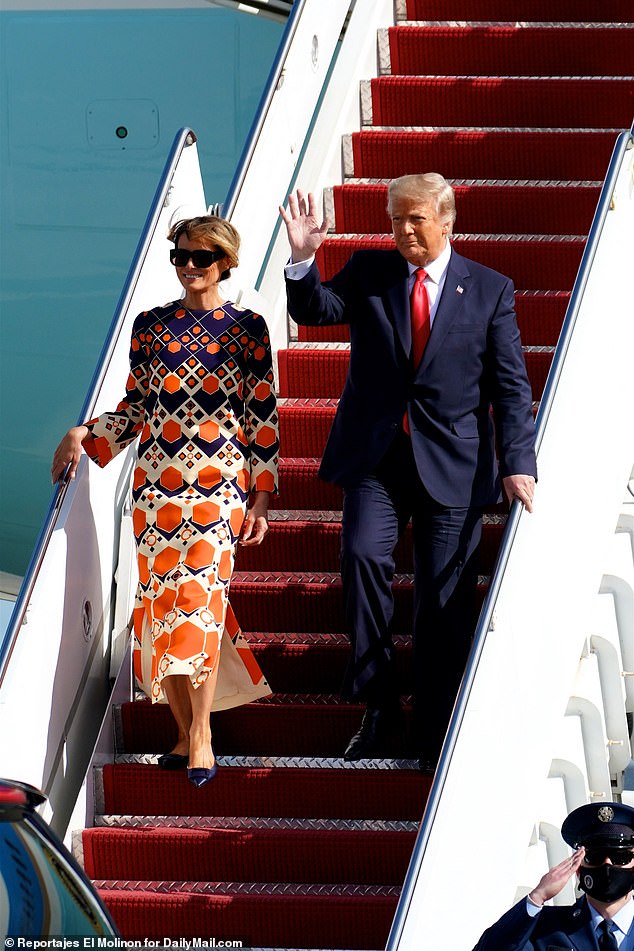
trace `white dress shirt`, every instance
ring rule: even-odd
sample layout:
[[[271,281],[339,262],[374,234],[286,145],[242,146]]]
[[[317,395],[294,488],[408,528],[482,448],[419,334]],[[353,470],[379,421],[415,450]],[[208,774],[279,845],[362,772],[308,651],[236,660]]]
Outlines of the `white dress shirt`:
[[[628,944],[624,944],[631,928],[634,917],[634,902],[631,898],[612,918],[612,932],[619,949],[623,947],[624,951],[631,951],[633,937]],[[602,915],[594,909],[588,901],[588,905],[591,913],[593,929],[596,932],[603,919]]]
[[[442,291],[444,286],[451,253],[451,246],[448,240],[443,250],[437,258],[424,267],[427,275],[424,281],[428,296],[430,311],[430,327],[432,327]],[[407,262],[409,271],[408,290],[410,295],[415,282],[415,273],[419,266]]]

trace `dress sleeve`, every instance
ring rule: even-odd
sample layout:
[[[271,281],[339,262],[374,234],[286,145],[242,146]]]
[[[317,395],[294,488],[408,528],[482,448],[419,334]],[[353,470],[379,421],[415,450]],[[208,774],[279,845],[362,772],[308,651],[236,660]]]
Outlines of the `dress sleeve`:
[[[277,493],[277,476],[279,452],[279,432],[278,417],[271,349],[268,331],[264,319],[254,314],[254,332],[248,346],[247,369],[244,392],[245,412],[245,435],[250,448],[251,473],[250,478],[250,490]]]
[[[107,412],[85,423],[89,431],[82,444],[89,457],[102,468],[114,457],[136,439],[143,425],[149,385],[148,362],[148,348],[144,329],[147,325],[147,314],[141,314],[136,319],[133,327],[130,350],[130,371],[126,385],[126,395],[113,412]]]

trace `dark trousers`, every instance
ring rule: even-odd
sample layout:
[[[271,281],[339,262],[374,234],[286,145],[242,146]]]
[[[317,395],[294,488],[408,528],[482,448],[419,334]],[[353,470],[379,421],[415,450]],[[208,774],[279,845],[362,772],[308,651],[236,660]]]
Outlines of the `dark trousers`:
[[[481,535],[481,509],[440,506],[426,491],[416,469],[409,437],[399,434],[375,471],[358,484],[344,491],[341,561],[346,620],[353,653],[345,678],[343,694],[347,699],[359,698],[373,705],[393,705],[402,691],[396,679],[391,629],[394,604],[392,588],[395,566],[393,549],[411,518],[413,531],[415,591],[413,633],[414,716],[418,752],[433,757],[439,753],[471,643],[474,628],[477,575],[477,550]]]

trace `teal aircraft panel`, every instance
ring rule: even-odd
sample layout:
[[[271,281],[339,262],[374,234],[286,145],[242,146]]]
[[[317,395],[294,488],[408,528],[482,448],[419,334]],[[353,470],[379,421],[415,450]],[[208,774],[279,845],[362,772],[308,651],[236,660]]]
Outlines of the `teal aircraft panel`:
[[[49,471],[51,455],[61,436],[77,419],[153,194],[176,132],[185,125],[195,129],[208,202],[223,202],[280,40],[282,25],[259,16],[211,8],[0,13],[0,202],[0,570],[21,575],[25,569],[51,494]]]

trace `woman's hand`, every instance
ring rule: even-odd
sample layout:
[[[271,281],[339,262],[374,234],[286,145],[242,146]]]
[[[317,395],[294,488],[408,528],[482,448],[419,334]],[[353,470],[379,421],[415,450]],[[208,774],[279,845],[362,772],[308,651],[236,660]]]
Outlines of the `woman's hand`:
[[[69,430],[58,446],[55,452],[51,469],[52,483],[56,483],[60,480],[69,465],[68,479],[74,479],[82,452],[82,443],[90,431],[86,426],[80,425]]]
[[[267,517],[269,498],[269,492],[265,491],[260,491],[255,493],[252,503],[248,509],[242,526],[239,543],[245,546],[256,545],[260,545],[268,531],[268,526]]]
[[[316,204],[313,194],[309,193],[306,199],[301,191],[297,189],[296,196],[290,195],[288,201],[288,213],[283,207],[279,208],[280,214],[286,226],[288,239],[291,249],[291,257],[292,263],[298,263],[312,257],[325,239],[328,227],[328,223],[326,219],[319,223],[316,212]]]

